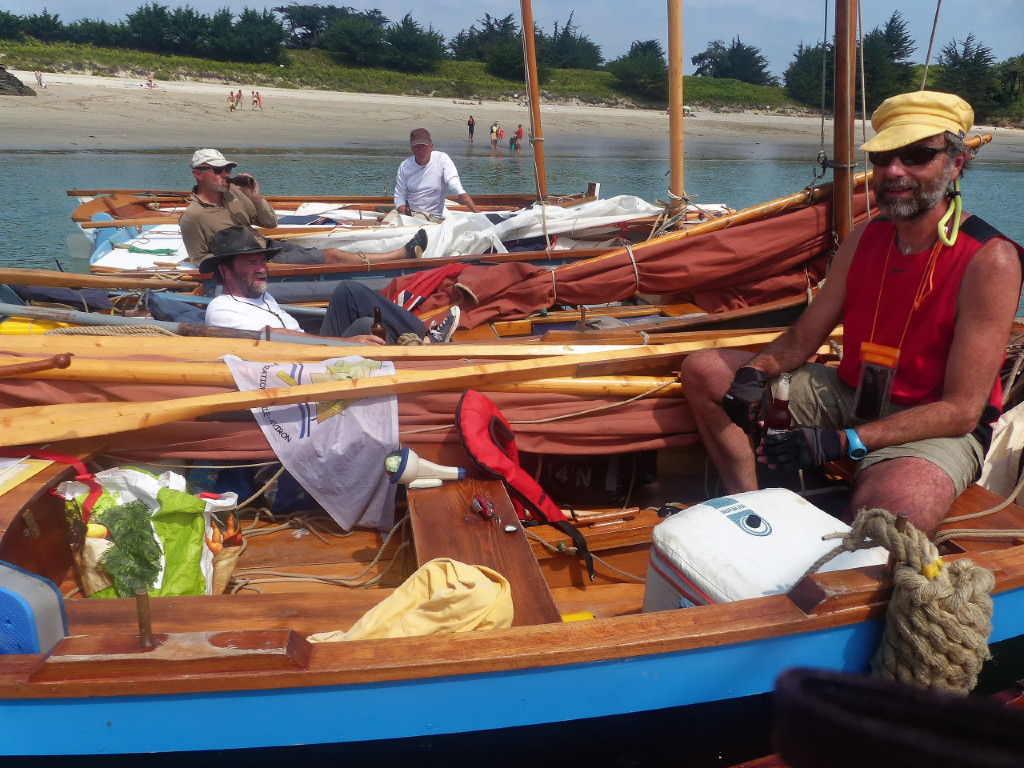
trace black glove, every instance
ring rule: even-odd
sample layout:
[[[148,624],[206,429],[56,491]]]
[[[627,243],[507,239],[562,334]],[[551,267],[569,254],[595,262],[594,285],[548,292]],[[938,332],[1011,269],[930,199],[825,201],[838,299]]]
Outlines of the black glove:
[[[842,445],[839,431],[797,425],[782,434],[765,435],[762,451],[769,464],[781,469],[798,469],[816,466],[843,458]]]
[[[761,371],[751,367],[742,367],[737,371],[732,383],[723,400],[723,407],[726,413],[733,422],[747,433],[751,434],[767,410],[769,403],[769,397],[767,383],[769,378]]]

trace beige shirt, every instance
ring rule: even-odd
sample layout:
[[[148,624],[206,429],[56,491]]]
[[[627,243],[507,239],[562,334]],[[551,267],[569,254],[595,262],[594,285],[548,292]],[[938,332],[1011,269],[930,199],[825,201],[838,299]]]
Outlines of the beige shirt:
[[[191,262],[197,266],[204,257],[210,255],[209,242],[213,235],[222,230],[234,226],[248,226],[277,227],[277,216],[266,200],[261,197],[255,203],[246,196],[233,190],[223,193],[223,204],[208,204],[199,199],[193,189],[190,204],[179,220],[183,241]],[[256,232],[257,239],[265,246],[266,240]]]

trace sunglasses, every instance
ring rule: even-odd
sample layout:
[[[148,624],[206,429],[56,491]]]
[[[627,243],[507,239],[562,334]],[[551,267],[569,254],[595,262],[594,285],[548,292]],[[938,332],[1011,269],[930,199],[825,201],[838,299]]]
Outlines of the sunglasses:
[[[939,154],[947,151],[947,147],[933,147],[925,145],[913,145],[895,150],[882,152],[869,152],[868,157],[872,165],[876,166],[887,167],[892,163],[893,159],[898,158],[903,166],[908,167],[927,165]]]
[[[217,167],[205,166],[201,166],[195,169],[197,170],[204,171],[210,171],[218,175],[225,175],[230,174],[231,170],[231,166]]]

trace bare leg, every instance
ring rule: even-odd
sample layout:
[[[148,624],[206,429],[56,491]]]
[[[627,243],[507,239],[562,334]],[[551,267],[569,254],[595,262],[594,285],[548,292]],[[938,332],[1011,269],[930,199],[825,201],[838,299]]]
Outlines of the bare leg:
[[[937,466],[924,459],[908,457],[892,459],[870,466],[858,475],[851,501],[851,510],[853,514],[863,508],[882,508],[895,515],[905,514],[914,527],[925,533],[931,534],[947,515],[956,496],[955,486],[949,475]]]
[[[737,370],[752,358],[750,353],[734,350],[705,350],[691,355],[684,360],[679,377],[703,443],[722,478],[727,493],[737,493],[757,489],[754,455],[749,437],[728,418],[721,404]]]

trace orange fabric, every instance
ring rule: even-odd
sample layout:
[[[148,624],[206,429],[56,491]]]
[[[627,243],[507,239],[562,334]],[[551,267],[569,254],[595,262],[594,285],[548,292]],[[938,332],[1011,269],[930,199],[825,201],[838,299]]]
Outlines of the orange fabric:
[[[442,280],[436,292],[420,305],[421,314],[460,301],[462,326],[472,328],[497,319],[517,319],[559,303],[572,305],[595,304],[629,299],[636,291],[670,297],[677,302],[693,302],[709,313],[740,308],[802,293],[806,286],[805,267],[814,282],[824,276],[826,254],[831,244],[831,204],[820,204],[738,227],[671,241],[653,241],[632,246],[633,259],[625,249],[551,270],[523,263],[508,263],[495,266],[467,266],[458,277]],[[854,196],[856,222],[864,218],[864,195]],[[455,284],[465,285],[479,301],[474,305]],[[395,278],[387,291],[399,290],[406,278]]]

